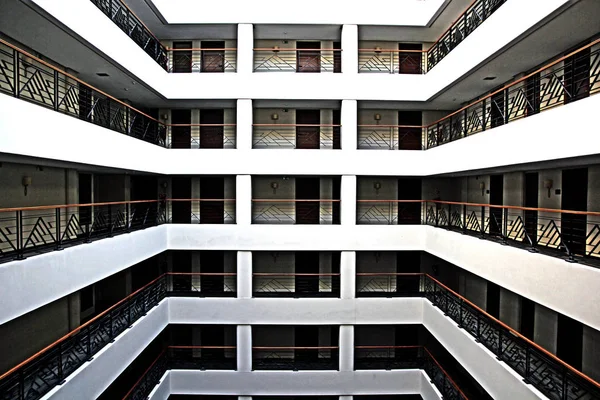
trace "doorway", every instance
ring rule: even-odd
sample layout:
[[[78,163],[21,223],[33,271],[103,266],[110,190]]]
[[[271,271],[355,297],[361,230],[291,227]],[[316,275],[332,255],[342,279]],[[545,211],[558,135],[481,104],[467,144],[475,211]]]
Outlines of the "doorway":
[[[173,49],[177,51],[173,51],[173,62],[172,73],[188,73],[192,72],[192,46],[193,46],[191,41],[182,41],[180,42],[173,42]]]
[[[296,224],[320,224],[320,179],[311,177],[309,178],[295,178],[296,199],[301,201],[296,201]],[[312,201],[305,201],[307,200],[314,200]]]
[[[492,282],[488,281],[487,283],[486,296],[486,312],[494,317],[494,318],[499,319],[500,311],[500,287],[496,284]]]
[[[405,274],[420,273],[420,263],[421,255],[420,251],[398,251],[396,254],[396,273],[401,274]],[[396,292],[404,294],[413,294],[419,292],[420,280],[421,279],[419,275],[413,276],[398,276],[396,279]]]
[[[333,109],[335,110],[332,110],[333,115],[332,116],[332,124],[334,125],[333,130],[333,149],[341,149],[341,110],[337,109]]]
[[[219,347],[224,345],[225,333],[225,325],[203,325],[200,330],[201,340],[201,345],[204,346]],[[201,356],[204,360],[216,362],[220,361],[224,361],[225,353],[225,349],[221,348],[203,348],[201,351],[202,355]]]
[[[172,259],[172,272],[188,274],[192,272],[192,252],[185,250],[178,250],[174,251],[171,251]],[[192,275],[172,275],[173,285],[174,292],[188,292],[192,290]],[[190,341],[186,342],[190,344]]]
[[[296,126],[296,149],[320,149],[320,110],[300,110],[300,109],[296,111],[296,125],[316,125],[314,126]]]
[[[317,73],[321,73],[321,52],[320,50],[321,46],[321,42],[300,42],[300,41],[296,43],[297,51],[297,72]]]
[[[525,207],[538,208],[539,189],[539,174],[535,172],[525,174],[524,205]],[[524,227],[525,231],[534,245],[537,243],[537,234],[538,228],[537,224],[538,218],[538,210],[524,210]],[[525,237],[524,240],[526,242]]]
[[[186,126],[171,126],[171,147],[176,149],[180,148],[183,149],[187,149],[191,148],[191,127],[189,126],[191,123],[191,110],[173,109],[171,112],[172,125],[188,125]]]
[[[333,72],[336,73],[341,73],[342,71],[342,63],[341,59],[342,55],[341,48],[341,42],[337,41],[339,42],[333,42],[333,48],[336,49],[333,53],[334,60]]]
[[[225,41],[202,41],[201,44],[202,51],[201,56],[201,72],[224,72],[225,68]],[[212,49],[210,50],[204,50],[206,49]]]
[[[561,207],[563,210],[582,211],[587,211],[588,183],[588,168],[577,168],[562,171],[562,203]],[[561,218],[562,241],[571,253],[579,255],[585,255],[586,247],[587,223],[587,219],[586,215],[581,215],[562,213]]]
[[[583,336],[583,325],[582,323],[564,315],[558,313],[557,330],[557,347],[556,356],[576,369],[581,370],[582,364]]]
[[[505,90],[495,94],[490,98],[491,103],[490,106],[490,123],[492,128],[505,124],[507,112],[506,107],[507,104],[505,100]]]
[[[490,205],[503,205],[503,175],[490,175]],[[503,231],[502,227],[503,227],[502,221],[503,217],[503,209],[490,206],[489,225],[489,231],[490,235],[501,235]]]
[[[525,115],[528,116],[536,114],[540,112],[541,95],[540,78],[540,74],[538,73],[526,79],[525,83],[526,93],[526,98]]]
[[[587,48],[564,60],[564,99],[565,104],[590,96],[590,48]]]
[[[191,178],[188,176],[173,176],[171,182],[171,193],[173,200],[180,199],[185,201],[172,201],[171,203],[172,223],[182,223],[187,224],[191,223],[191,200]]]
[[[398,128],[398,144],[397,148],[401,150],[422,150],[422,132],[420,127],[422,124],[422,112],[418,111],[398,111],[398,125],[403,126],[416,126],[419,128]]]
[[[416,43],[399,43],[398,47],[399,51],[398,55],[399,59],[399,74],[422,74],[422,54],[421,52],[422,48],[422,44]]]
[[[398,200],[415,200],[415,202],[398,203],[398,216],[397,221],[398,225],[410,224],[415,225],[420,224],[421,216],[421,203],[417,201],[421,200],[422,186],[421,178],[409,177],[398,178]]]
[[[93,202],[92,195],[92,175],[87,173],[79,173],[78,184],[78,189],[79,195],[78,204],[90,204]],[[91,224],[92,220],[92,207],[90,206],[88,207],[78,207],[79,215],[79,223],[82,230],[84,226]]]
[[[200,224],[224,224],[224,189],[225,183],[223,177],[200,177],[200,190],[202,199],[211,199],[208,201],[200,201]]]
[[[219,274],[224,274],[224,251],[212,250],[210,251],[200,251],[200,264],[202,273]],[[223,294],[224,290],[224,275],[203,275],[200,280],[201,282],[201,293],[209,296]]]
[[[199,148],[224,148],[224,109],[202,109],[200,112],[200,133]],[[219,126],[203,126],[205,125],[221,125]]]
[[[294,326],[294,339],[295,347],[319,347],[319,326],[303,325],[303,326]],[[316,361],[319,357],[317,349],[301,350],[295,350],[294,357],[296,361]]]
[[[297,251],[295,254],[295,274],[315,274],[313,275],[307,275],[295,276],[295,292],[299,298],[302,294],[313,295],[319,292],[319,269],[319,252],[313,251]]]
[[[522,335],[531,340],[535,339],[534,338],[535,310],[535,303],[531,300],[524,297],[520,297],[521,303],[520,327],[520,331]]]

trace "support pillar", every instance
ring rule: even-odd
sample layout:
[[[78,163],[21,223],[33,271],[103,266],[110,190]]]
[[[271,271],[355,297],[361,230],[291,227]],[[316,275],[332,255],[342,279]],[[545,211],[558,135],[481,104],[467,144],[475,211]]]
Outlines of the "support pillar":
[[[238,24],[237,47],[237,74],[251,74],[253,71],[253,49],[254,47],[253,24],[249,24]]]
[[[252,217],[252,194],[251,175],[236,175],[236,225],[250,225]]]
[[[253,115],[252,100],[248,99],[237,99],[236,118],[236,148],[242,150],[248,150],[252,149],[252,133]]]
[[[250,325],[238,325],[237,328],[237,372],[250,372],[252,369],[252,331]]]
[[[354,325],[341,325],[339,335],[339,354],[340,358],[339,363],[339,371],[354,371]]]
[[[342,73],[347,74],[358,74],[358,25],[343,25],[341,37],[342,50]]]
[[[342,100],[341,111],[341,149],[345,151],[350,151],[357,150],[358,138],[358,128],[357,105],[357,100]]]
[[[248,251],[237,251],[237,298],[252,298],[252,252]]]
[[[341,299],[354,299],[356,296],[356,251],[342,251],[340,260],[341,288]]]
[[[343,175],[341,178],[341,225],[351,226],[356,225],[356,210],[357,188],[357,177],[354,175]]]

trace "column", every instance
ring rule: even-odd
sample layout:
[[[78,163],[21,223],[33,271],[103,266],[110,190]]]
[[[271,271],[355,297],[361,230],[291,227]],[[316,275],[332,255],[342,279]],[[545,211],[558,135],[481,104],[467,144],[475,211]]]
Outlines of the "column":
[[[237,47],[237,74],[249,74],[253,72],[253,51],[254,45],[253,28],[253,24],[238,24]]]
[[[252,298],[252,252],[248,251],[237,251],[237,298]]]
[[[236,118],[236,148],[242,150],[247,150],[252,149],[252,137],[253,131],[252,127],[253,121],[253,109],[252,100],[248,99],[237,99]]]
[[[349,226],[356,224],[357,179],[355,175],[343,175],[341,178],[341,224]]]
[[[339,335],[339,354],[340,358],[339,363],[339,371],[354,371],[354,325],[341,325]]]
[[[342,73],[347,74],[358,74],[358,25],[343,25],[341,38],[342,50]]]
[[[251,175],[236,175],[236,225],[251,225],[252,201]]]
[[[237,348],[237,372],[250,372],[252,369],[252,331],[250,325],[237,325],[237,340],[236,344]]]
[[[352,299],[356,297],[356,251],[342,251],[341,254],[340,261],[341,299]]]
[[[341,111],[341,150],[348,151],[357,150],[358,133],[357,102],[356,100],[342,100]]]

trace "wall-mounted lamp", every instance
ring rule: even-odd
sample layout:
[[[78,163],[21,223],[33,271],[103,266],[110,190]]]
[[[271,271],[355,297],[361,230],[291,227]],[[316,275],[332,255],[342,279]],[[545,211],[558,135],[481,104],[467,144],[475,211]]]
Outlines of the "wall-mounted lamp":
[[[271,113],[271,120],[273,121],[277,121],[279,119],[279,115],[277,113],[273,113],[272,115]]]
[[[162,181],[160,184],[160,186],[162,189],[166,191],[166,190],[168,186],[168,182],[166,181]]]
[[[481,195],[484,196],[485,192],[485,181],[484,183],[483,181],[479,183],[479,187],[481,191]]]
[[[28,192],[28,185],[29,187],[32,183],[32,177],[28,176],[23,176],[22,180],[22,184],[24,188],[24,195],[26,196]]]
[[[382,51],[381,47],[378,46],[377,48],[376,46],[374,50],[375,54],[380,54]]]
[[[270,183],[270,187],[272,188],[273,192],[273,194],[276,194],[276,192],[279,187],[279,183],[274,181]]]
[[[551,179],[545,179],[543,182],[543,187],[548,190],[547,191],[548,198],[552,197],[551,196],[551,190],[553,186],[553,180]]]
[[[377,113],[375,114],[374,115],[374,120],[375,120],[378,125],[379,123],[380,122],[382,118],[381,114]]]
[[[278,53],[280,49],[279,46],[275,45],[274,47],[273,45],[273,50],[271,50],[275,53]]]
[[[278,259],[279,253],[277,252],[272,252],[270,253],[272,258],[273,258],[273,262],[276,263],[277,261],[277,257]]]
[[[380,259],[381,255],[382,254],[378,251],[376,251],[375,253],[374,251],[375,262],[378,263]]]
[[[379,194],[379,190],[380,190],[382,186],[380,182],[378,181],[377,181],[373,183],[373,187],[375,190],[377,196]]]
[[[161,119],[164,121],[168,121],[169,117],[170,116],[166,113],[162,114],[161,115]]]

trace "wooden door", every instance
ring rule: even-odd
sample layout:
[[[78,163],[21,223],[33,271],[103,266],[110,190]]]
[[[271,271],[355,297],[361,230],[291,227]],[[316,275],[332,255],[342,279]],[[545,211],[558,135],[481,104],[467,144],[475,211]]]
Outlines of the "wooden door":
[[[173,199],[178,199],[189,200],[187,201],[171,201],[172,223],[183,223],[187,224],[191,223],[191,201],[189,201],[191,198],[191,178],[188,176],[173,176],[171,182],[171,194]]]
[[[321,51],[320,53],[321,43],[319,42],[297,42],[296,46],[297,48],[297,72],[317,73],[321,73]]]
[[[200,264],[202,273],[213,273],[220,274],[224,273],[224,251],[213,250],[209,251],[200,251]],[[205,295],[209,296],[223,294],[224,292],[224,276],[207,275],[201,277],[201,292]]]
[[[200,125],[215,125],[219,124],[222,126],[200,126],[200,140],[199,144],[200,148],[223,148],[224,144],[224,127],[221,125],[224,124],[224,109],[202,109],[200,112]]]
[[[179,42],[173,42],[173,48],[177,51],[173,51],[173,63],[172,72],[177,73],[188,73],[192,72],[192,50],[191,52],[192,45],[192,41],[183,41]],[[187,49],[185,50],[177,50],[178,49]]]
[[[79,195],[78,204],[89,204],[93,202],[92,195],[92,175],[85,173],[79,173],[78,184],[78,189]],[[92,206],[86,207],[79,207],[79,223],[82,229],[86,232],[86,228],[92,221]]]
[[[524,207],[538,208],[539,188],[539,176],[537,172],[533,172],[531,173],[525,173]],[[526,210],[524,213],[524,228],[534,245],[537,241],[538,219],[538,212],[533,210]],[[528,244],[526,240],[524,244]]]
[[[488,281],[487,283],[486,296],[486,312],[498,319],[500,312],[500,287],[496,284],[492,282]]]
[[[525,84],[526,96],[525,115],[528,116],[536,114],[540,112],[541,93],[540,80],[540,74],[538,73],[526,79]]]
[[[341,205],[339,201],[341,197],[341,176],[331,177],[332,181],[332,199],[339,200],[332,203],[332,224],[341,224]]]
[[[320,224],[320,203],[318,199],[320,198],[320,178],[296,178],[296,200],[305,200],[296,202],[296,224]],[[304,201],[306,200],[315,200],[313,201]]]
[[[333,63],[334,61],[333,72],[336,73],[341,73],[342,71],[342,65],[341,42],[333,42],[333,48],[336,49],[340,49],[333,52],[334,56]]]
[[[171,148],[183,148],[187,149],[191,148],[191,126],[171,126]],[[172,124],[175,125],[182,124],[187,125],[191,124],[191,110],[175,109],[171,111],[171,116]]]
[[[409,177],[405,177],[401,178],[398,178],[398,200],[420,200],[422,193],[422,185],[421,178]],[[421,210],[421,204],[418,202],[408,202],[406,203],[398,203],[398,213],[397,224],[420,224]]]
[[[225,329],[225,325],[203,325],[201,328],[201,346],[224,346]],[[209,361],[220,361],[224,359],[224,349],[201,349],[202,358]]]
[[[224,186],[224,177],[200,177],[200,193],[202,199],[212,199],[214,200],[200,202],[200,224],[224,224],[224,199]]]
[[[333,114],[332,121],[333,125],[338,125],[333,127],[333,149],[341,149],[341,110],[337,109],[332,110]]]
[[[420,265],[421,251],[398,251],[396,254],[396,272],[400,274],[415,273],[420,273]],[[416,276],[412,277],[404,276],[406,277],[399,276],[396,280],[396,293],[407,293],[414,294],[419,292],[420,276]]]
[[[299,251],[295,253],[295,273],[300,274],[319,274],[319,253],[315,251]],[[319,292],[319,276],[295,276],[295,292],[298,296],[315,294]]]
[[[569,103],[590,96],[590,48],[588,48],[564,60],[564,102]]]
[[[581,370],[582,366],[583,340],[583,325],[582,323],[564,315],[558,313],[557,330],[557,343],[556,356],[576,369]]]
[[[296,125],[316,125],[314,126],[296,126],[296,149],[319,149],[320,147],[320,121],[320,110],[296,110]]]
[[[587,211],[588,179],[588,168],[577,168],[562,171],[562,203],[561,207],[563,210],[582,211]],[[581,215],[562,213],[561,218],[561,229],[563,243],[573,254],[584,255],[586,250],[587,220],[586,215]]]
[[[294,339],[295,337],[295,347],[319,347],[319,326],[303,325],[301,326],[295,326]],[[318,359],[318,350],[297,350],[295,353],[295,359],[298,361],[314,361]]]
[[[531,300],[524,297],[520,297],[521,303],[520,328],[520,333],[532,341],[534,338],[535,311],[535,303]]]
[[[174,272],[185,273],[186,275],[172,275],[173,285],[174,292],[181,292],[190,291],[192,286],[192,276],[188,274],[192,272],[192,262],[191,257],[192,253],[191,251],[183,250],[171,251],[172,261],[172,271]],[[191,343],[190,340],[187,344]]]
[[[398,128],[398,149],[403,150],[422,150],[422,132],[421,128]],[[418,111],[398,111],[398,125],[403,126],[422,126],[422,112]]]
[[[215,49],[213,50],[202,50],[201,59],[202,60],[201,64],[202,64],[201,72],[224,72],[225,68],[225,50],[224,52],[225,45],[225,41],[202,41],[201,44],[202,49]]]
[[[399,51],[398,55],[399,71],[400,74],[422,74],[422,53],[420,52],[422,49],[422,44],[408,43],[399,43]],[[411,50],[407,52],[403,52],[403,50]]]
[[[490,123],[492,128],[503,125],[506,119],[506,110],[505,91],[502,91],[490,97],[490,103],[491,101],[490,110]]]
[[[503,175],[490,175],[490,204],[495,205],[503,205]],[[489,233],[493,235],[494,234],[501,234],[503,225],[502,219],[503,217],[503,208],[498,208],[490,207],[489,224]]]

